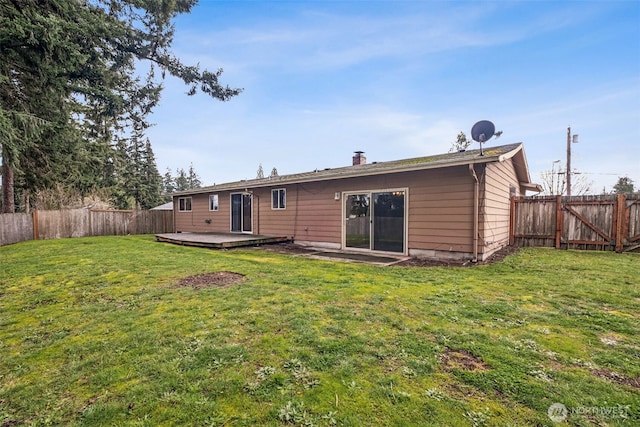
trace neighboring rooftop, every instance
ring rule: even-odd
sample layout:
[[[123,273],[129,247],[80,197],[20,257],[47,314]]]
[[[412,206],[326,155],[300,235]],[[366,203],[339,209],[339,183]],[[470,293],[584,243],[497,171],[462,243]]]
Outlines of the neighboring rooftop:
[[[392,173],[466,165],[472,163],[485,163],[502,161],[520,154],[521,158],[514,162],[519,180],[524,183],[530,183],[529,174],[522,143],[511,144],[493,147],[485,147],[481,156],[479,150],[469,150],[443,154],[382,162],[375,162],[335,168],[318,169],[308,172],[231,182],[175,193],[174,196],[204,193],[214,191],[231,190],[318,181]]]
[[[154,207],[149,210],[173,210],[173,202],[171,201],[155,207]]]

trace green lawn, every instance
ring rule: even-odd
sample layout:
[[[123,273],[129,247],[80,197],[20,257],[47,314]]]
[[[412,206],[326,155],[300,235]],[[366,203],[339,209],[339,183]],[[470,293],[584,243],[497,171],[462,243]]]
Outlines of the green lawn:
[[[556,425],[547,413],[553,403],[562,403],[567,411],[565,425],[638,425],[640,421],[640,255],[527,248],[497,264],[468,268],[426,268],[384,267],[306,259],[257,249],[218,251],[156,243],[151,235],[28,242],[0,248],[0,426],[29,425],[303,425],[388,426],[393,425],[494,426]],[[196,289],[176,286],[181,277],[220,270],[246,275],[244,281],[232,287]],[[555,405],[552,417],[562,419],[562,407]]]

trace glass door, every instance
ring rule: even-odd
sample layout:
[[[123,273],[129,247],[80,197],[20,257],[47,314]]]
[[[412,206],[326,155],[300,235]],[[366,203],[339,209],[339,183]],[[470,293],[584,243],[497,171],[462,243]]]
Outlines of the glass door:
[[[370,249],[371,233],[370,198],[370,193],[365,193],[361,194],[356,194],[348,195],[346,199],[345,218],[345,240],[346,247],[351,248]]]
[[[246,233],[252,233],[252,194],[242,194],[242,231]]]
[[[405,247],[405,190],[400,190],[392,191],[360,193],[347,195],[345,202],[345,246],[349,248],[404,253]]]
[[[405,202],[405,191],[394,191],[392,192],[385,192],[373,193],[374,206],[373,209],[373,249],[376,250],[394,252],[404,252],[404,234]]]
[[[237,193],[231,195],[231,232],[237,232],[252,233],[252,195],[245,193]]]

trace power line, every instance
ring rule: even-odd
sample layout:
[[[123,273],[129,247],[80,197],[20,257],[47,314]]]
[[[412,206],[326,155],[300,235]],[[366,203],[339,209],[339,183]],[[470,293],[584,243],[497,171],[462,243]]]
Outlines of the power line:
[[[622,175],[619,173],[601,173],[583,172],[573,172],[573,174],[579,174],[598,175],[607,175],[618,176]],[[622,174],[623,175],[630,175],[628,174]]]
[[[570,174],[574,175],[578,175],[582,174],[587,175],[609,175],[614,176],[629,175],[631,174],[627,174],[623,173],[624,174],[616,173],[603,173],[583,172],[575,172],[575,171]],[[557,172],[558,175],[563,175],[567,172],[561,171]]]

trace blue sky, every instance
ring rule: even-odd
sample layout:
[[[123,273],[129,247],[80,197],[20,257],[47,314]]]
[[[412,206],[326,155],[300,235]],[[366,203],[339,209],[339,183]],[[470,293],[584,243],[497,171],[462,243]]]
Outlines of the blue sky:
[[[523,142],[533,182],[541,182],[540,172],[551,169],[554,160],[566,161],[567,126],[580,138],[572,147],[572,164],[592,186],[594,192],[611,189],[619,176],[630,176],[640,188],[640,1],[504,1],[492,2],[434,1],[225,1],[203,0],[189,14],[177,18],[174,51],[186,63],[197,63],[209,69],[223,68],[222,83],[245,89],[242,94],[228,102],[220,102],[200,94],[189,98],[181,81],[167,78],[161,104],[150,119],[157,124],[149,132],[160,172],[194,166],[205,185],[254,178],[260,163],[267,174],[275,166],[280,175],[350,165],[353,150],[365,151],[368,161],[385,161],[447,152],[461,130],[470,137],[470,129],[477,120],[492,120],[503,135],[486,146]]]

